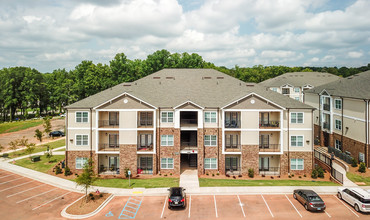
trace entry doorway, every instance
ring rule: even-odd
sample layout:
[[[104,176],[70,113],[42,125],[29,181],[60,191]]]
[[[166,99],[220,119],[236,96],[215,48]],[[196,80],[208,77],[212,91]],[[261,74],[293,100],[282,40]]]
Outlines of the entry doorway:
[[[180,165],[181,173],[182,173],[186,170],[196,170],[197,168],[197,154],[181,154],[181,160]]]

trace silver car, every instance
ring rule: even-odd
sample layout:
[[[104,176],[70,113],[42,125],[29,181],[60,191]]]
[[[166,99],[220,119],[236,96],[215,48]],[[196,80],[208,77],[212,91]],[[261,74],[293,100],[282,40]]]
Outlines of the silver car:
[[[338,198],[343,200],[347,202],[348,204],[352,205],[357,212],[370,212],[370,193],[360,188],[349,188],[339,187],[338,190],[338,195],[337,193]]]

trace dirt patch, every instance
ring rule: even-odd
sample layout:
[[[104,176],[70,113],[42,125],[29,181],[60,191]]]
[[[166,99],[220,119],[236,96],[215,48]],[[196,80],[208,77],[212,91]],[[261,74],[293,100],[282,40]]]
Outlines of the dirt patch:
[[[353,167],[350,165],[348,165],[349,169],[349,172],[352,173],[353,173],[360,176],[365,177],[363,178],[370,177],[370,173],[368,169],[366,171],[368,172],[362,173],[358,171],[359,167],[359,164],[357,167]]]
[[[69,207],[68,208],[66,211],[68,214],[77,215],[82,215],[90,213],[96,210],[111,194],[105,193],[101,193],[99,194],[95,193],[91,193],[86,197],[88,197],[88,201],[86,203],[86,198],[85,196],[81,199]]]

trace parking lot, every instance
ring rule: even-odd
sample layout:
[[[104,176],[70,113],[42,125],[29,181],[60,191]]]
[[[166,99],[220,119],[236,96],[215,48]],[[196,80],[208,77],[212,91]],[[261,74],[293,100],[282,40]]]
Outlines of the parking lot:
[[[60,214],[61,210],[67,205],[79,198],[82,194],[62,189],[46,184],[0,169],[0,219],[63,219]]]

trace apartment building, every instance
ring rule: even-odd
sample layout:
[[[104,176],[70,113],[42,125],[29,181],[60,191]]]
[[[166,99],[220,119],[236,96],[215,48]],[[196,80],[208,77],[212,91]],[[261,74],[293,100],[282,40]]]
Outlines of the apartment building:
[[[304,91],[328,83],[338,80],[340,77],[329,73],[317,72],[289,72],[291,73],[286,73],[276,77],[264,81],[259,84],[272,90],[296,100],[303,102],[304,96]]]
[[[370,79],[370,71],[366,71],[334,82],[319,86],[311,90],[305,91],[305,98],[304,103],[308,104],[316,108],[314,112],[314,134],[316,139],[319,140],[321,145],[334,147],[343,152],[348,152],[358,161],[365,162],[369,168],[369,109],[370,89],[369,85]]]
[[[210,69],[165,69],[130,83],[123,83],[77,102],[67,107],[66,161],[73,172],[79,172],[89,157],[93,159],[96,172],[102,175],[124,175],[124,170],[128,169],[134,174],[171,174],[178,175],[183,169],[198,169],[198,174],[211,173],[229,173],[246,175],[251,167],[258,174],[275,175],[311,173],[313,163],[313,107],[294,100],[255,84],[246,83],[223,73]]]

